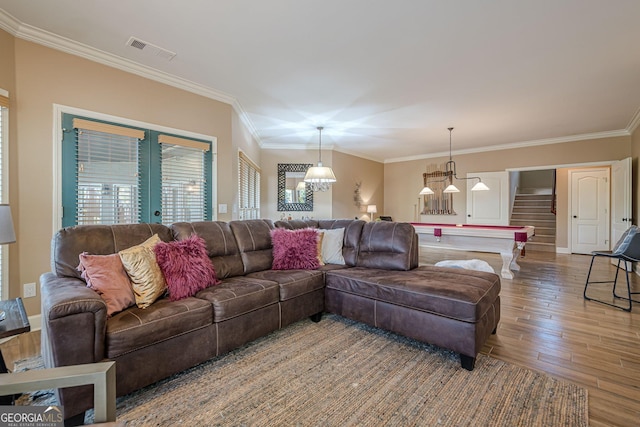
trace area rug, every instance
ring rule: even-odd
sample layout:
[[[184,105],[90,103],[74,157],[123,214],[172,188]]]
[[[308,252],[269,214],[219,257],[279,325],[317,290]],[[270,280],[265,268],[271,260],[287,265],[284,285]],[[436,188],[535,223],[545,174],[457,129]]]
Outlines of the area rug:
[[[333,315],[325,315],[321,322],[302,321],[248,344],[243,347],[117,400],[117,419],[131,426],[382,426],[586,426],[588,422],[587,390],[581,387],[480,354],[473,372],[461,369],[458,354],[447,351]]]

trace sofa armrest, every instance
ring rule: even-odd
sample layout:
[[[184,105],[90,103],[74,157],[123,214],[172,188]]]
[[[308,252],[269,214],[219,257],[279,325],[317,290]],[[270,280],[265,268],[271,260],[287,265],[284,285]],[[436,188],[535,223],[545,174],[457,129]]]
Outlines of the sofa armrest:
[[[45,366],[49,368],[102,361],[105,356],[105,340],[107,313],[106,303],[96,292],[86,286],[85,282],[81,279],[68,277],[59,277],[50,272],[41,276],[42,350]]]

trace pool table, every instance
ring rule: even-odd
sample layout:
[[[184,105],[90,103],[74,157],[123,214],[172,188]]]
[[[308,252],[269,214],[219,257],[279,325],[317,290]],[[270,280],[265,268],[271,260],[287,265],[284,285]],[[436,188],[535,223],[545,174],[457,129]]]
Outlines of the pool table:
[[[510,279],[514,278],[512,270],[518,271],[521,267],[516,263],[518,252],[524,249],[526,242],[535,234],[535,226],[498,226],[492,225],[458,224],[412,223],[419,237],[419,245],[424,247],[454,249],[459,250],[500,253],[503,263],[501,273],[502,278]]]

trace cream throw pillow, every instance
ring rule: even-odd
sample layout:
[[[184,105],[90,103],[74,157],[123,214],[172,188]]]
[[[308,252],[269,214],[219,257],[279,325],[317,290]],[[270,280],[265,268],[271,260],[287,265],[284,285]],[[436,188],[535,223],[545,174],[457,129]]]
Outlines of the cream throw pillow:
[[[119,252],[122,263],[131,280],[132,286],[134,293],[136,304],[139,308],[146,308],[164,294],[167,288],[166,282],[159,266],[153,249],[155,245],[161,241],[157,234],[154,235],[141,244]]]
[[[332,264],[345,265],[345,261],[342,252],[345,228],[340,228],[336,229],[322,229],[317,231],[323,234],[322,241],[322,259],[325,264]]]

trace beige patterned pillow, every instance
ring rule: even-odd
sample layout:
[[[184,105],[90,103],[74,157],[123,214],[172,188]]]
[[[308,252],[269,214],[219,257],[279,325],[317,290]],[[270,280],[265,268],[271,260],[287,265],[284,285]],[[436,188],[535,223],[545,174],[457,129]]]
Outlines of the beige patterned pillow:
[[[164,277],[156,260],[156,257],[153,249],[155,245],[161,241],[157,234],[154,235],[141,244],[119,252],[122,263],[131,280],[132,286],[134,293],[136,304],[139,308],[146,308],[165,293],[167,286]]]

